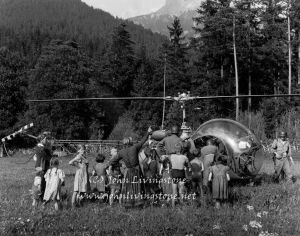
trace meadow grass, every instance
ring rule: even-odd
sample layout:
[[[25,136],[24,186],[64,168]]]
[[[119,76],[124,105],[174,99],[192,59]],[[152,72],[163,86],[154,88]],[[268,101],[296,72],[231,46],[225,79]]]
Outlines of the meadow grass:
[[[1,219],[0,228],[1,235],[184,235],[188,234],[197,235],[259,235],[263,230],[276,235],[300,235],[300,183],[299,179],[295,184],[284,184],[263,183],[255,187],[245,186],[232,188],[235,198],[234,204],[229,204],[216,211],[212,206],[197,206],[195,202],[190,201],[183,205],[174,209],[168,208],[149,207],[144,209],[126,210],[118,205],[111,207],[99,202],[86,202],[83,207],[72,209],[70,205],[70,199],[66,199],[63,204],[63,210],[55,213],[53,204],[49,204],[44,210],[39,208],[33,212],[31,205],[32,201],[29,189],[31,189],[34,176],[34,161],[23,164],[26,158],[0,158],[0,215]],[[75,169],[67,164],[69,159],[62,159],[60,167],[66,172],[66,185],[64,189],[70,197],[72,192]],[[262,173],[273,173],[273,168],[271,160],[266,160],[262,169]],[[296,165],[293,169],[294,176],[300,174],[300,162],[296,159]],[[263,228],[253,228],[249,226],[250,221],[258,221]],[[247,205],[253,206],[253,210],[248,210]],[[257,216],[260,212],[262,217]]]

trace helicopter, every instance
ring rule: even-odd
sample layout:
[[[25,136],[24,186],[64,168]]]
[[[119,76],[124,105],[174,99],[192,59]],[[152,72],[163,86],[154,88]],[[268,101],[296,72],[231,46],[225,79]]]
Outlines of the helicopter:
[[[224,96],[191,96],[189,91],[186,93],[178,93],[178,96],[173,97],[169,96],[157,97],[111,97],[89,98],[72,98],[66,99],[62,98],[54,99],[37,99],[27,100],[28,103],[47,102],[56,102],[106,100],[160,100],[165,102],[168,101],[179,102],[182,110],[182,119],[183,121],[181,126],[182,134],[185,134],[195,144],[196,148],[201,148],[207,139],[211,138],[224,146],[224,152],[227,156],[227,163],[231,169],[230,174],[231,179],[252,179],[257,177],[266,158],[260,141],[251,130],[242,124],[234,120],[228,119],[213,119],[206,122],[201,125],[193,132],[190,127],[188,127],[185,121],[186,119],[186,103],[192,100],[231,99],[246,98],[269,97],[300,97],[300,94],[288,94],[266,95],[246,95]],[[54,145],[62,146],[66,144],[73,145],[81,144],[94,145],[99,145],[103,147],[106,145],[112,145],[121,148],[122,144],[120,140],[55,140]],[[161,130],[157,130],[153,132],[152,137],[158,141],[168,135],[168,130],[163,130],[163,126]]]

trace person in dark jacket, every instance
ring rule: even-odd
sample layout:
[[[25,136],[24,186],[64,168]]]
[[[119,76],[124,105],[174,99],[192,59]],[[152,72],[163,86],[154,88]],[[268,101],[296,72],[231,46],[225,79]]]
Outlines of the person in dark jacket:
[[[129,138],[125,138],[122,143],[126,146],[124,149],[120,150],[118,154],[110,160],[109,172],[111,172],[113,166],[118,165],[119,161],[123,160],[125,164],[127,169],[125,172],[122,184],[121,196],[121,202],[126,208],[133,207],[138,207],[143,205],[142,192],[142,179],[141,172],[138,155],[143,145],[147,140],[152,131],[151,127],[149,127],[147,133],[139,143],[132,145]]]
[[[35,207],[37,206],[39,202],[43,202],[44,194],[46,187],[46,183],[44,175],[45,175],[47,171],[50,167],[50,163],[52,156],[52,149],[51,151],[52,146],[50,141],[47,136],[49,134],[45,132],[38,137],[39,142],[35,150],[35,154],[33,158],[35,162],[35,171],[36,177],[35,175],[34,183],[32,189],[32,197],[33,201],[32,206]]]
[[[38,144],[36,148],[35,158],[36,162],[35,164],[36,176],[40,176],[41,178],[41,192],[39,198],[41,200],[43,199],[46,186],[46,182],[44,176],[47,171],[50,167],[50,162],[52,157],[51,148],[52,147],[48,147],[47,143],[47,139],[46,137],[42,137],[42,139]]]

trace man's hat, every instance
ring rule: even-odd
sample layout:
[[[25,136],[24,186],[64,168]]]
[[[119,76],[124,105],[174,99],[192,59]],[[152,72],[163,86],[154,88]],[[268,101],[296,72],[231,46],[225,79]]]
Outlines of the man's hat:
[[[171,131],[172,134],[178,134],[179,132],[179,127],[177,125],[173,125],[175,126],[172,126]]]
[[[282,137],[287,137],[287,133],[285,131],[281,131],[279,136]]]

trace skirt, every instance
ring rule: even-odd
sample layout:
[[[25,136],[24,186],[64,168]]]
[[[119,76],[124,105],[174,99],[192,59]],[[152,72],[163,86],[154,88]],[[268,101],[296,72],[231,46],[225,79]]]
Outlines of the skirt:
[[[218,177],[213,178],[212,183],[212,193],[213,199],[221,200],[225,200],[228,199],[228,183],[226,177],[220,176],[216,176]]]
[[[85,193],[90,191],[90,187],[89,178],[88,174],[86,170],[82,168],[76,170],[74,181],[74,192],[78,192]]]
[[[176,184],[180,182],[184,182],[186,179],[185,174],[185,170],[172,169],[171,171],[171,175],[172,181],[175,185]]]
[[[142,187],[141,182],[142,184],[142,179],[139,166],[136,167],[130,168],[128,168],[125,173],[122,186],[121,195],[121,202],[126,208],[133,207],[138,207],[143,205],[144,203],[142,197]]]

